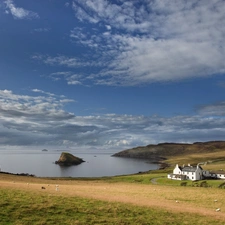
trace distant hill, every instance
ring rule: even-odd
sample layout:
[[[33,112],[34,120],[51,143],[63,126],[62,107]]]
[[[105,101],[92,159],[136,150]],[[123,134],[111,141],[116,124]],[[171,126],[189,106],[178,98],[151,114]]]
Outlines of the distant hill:
[[[155,145],[149,145],[141,147],[138,147],[122,151],[113,155],[114,156],[119,157],[136,158],[149,159],[153,161],[163,161],[167,159],[172,157],[192,155],[199,154],[204,156],[204,154],[212,153],[216,153],[220,152],[225,151],[225,141],[211,141],[207,142],[197,142],[192,144],[174,143],[162,143]]]

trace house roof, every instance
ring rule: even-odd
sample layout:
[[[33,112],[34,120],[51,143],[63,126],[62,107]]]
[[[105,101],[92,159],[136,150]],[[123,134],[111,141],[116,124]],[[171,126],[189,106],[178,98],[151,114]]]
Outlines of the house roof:
[[[217,171],[213,171],[209,172],[211,173],[214,174],[212,173],[217,174],[225,174],[225,171],[223,170],[219,170]]]
[[[197,170],[197,166],[183,166],[185,167],[181,168],[182,171],[189,172],[195,172]],[[202,167],[200,166],[199,167],[202,171]]]

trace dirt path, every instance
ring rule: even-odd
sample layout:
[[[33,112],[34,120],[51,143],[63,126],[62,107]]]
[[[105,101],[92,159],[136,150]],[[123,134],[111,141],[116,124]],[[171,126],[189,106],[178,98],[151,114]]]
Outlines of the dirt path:
[[[71,181],[53,180],[29,179],[31,180],[22,179],[22,181],[16,180],[8,180],[0,179],[0,189],[3,188],[22,189],[23,190],[39,192],[46,192],[53,195],[68,196],[77,196],[107,201],[112,202],[119,202],[131,204],[140,206],[155,207],[165,209],[174,212],[180,212],[195,213],[209,217],[212,217],[220,219],[225,219],[225,214],[223,211],[219,212],[215,212],[215,208],[207,208],[207,206],[199,206],[191,202],[183,201],[184,202],[175,200],[180,196],[175,187],[171,187],[160,186],[154,185],[135,184],[121,183],[109,183],[101,181]],[[46,189],[42,189],[43,186]]]

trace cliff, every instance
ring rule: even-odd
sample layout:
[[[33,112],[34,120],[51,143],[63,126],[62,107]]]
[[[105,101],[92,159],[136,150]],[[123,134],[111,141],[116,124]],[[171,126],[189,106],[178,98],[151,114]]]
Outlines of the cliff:
[[[65,166],[78,165],[82,163],[82,162],[86,162],[84,160],[69,153],[63,152],[62,152],[60,157],[58,161],[55,161],[55,164],[59,164],[61,166]]]

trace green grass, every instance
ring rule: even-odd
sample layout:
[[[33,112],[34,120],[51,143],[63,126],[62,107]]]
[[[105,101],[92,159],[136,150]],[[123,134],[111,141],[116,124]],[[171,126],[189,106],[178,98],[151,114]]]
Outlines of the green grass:
[[[68,177],[64,178],[60,178],[61,182],[63,179],[64,181],[69,180],[89,181],[103,181],[109,183],[115,183],[119,182],[130,183],[151,184],[152,183],[151,180],[155,178],[168,176],[166,175],[169,173],[171,173],[171,169],[167,170],[168,169],[163,170],[159,170],[151,171],[143,173],[129,175],[125,175],[108,177],[104,177],[92,178],[93,177],[76,178]],[[55,180],[59,180],[59,178],[43,178],[41,179]]]
[[[166,175],[163,173],[159,174],[152,174],[136,175],[131,176],[119,177],[113,178],[114,181],[123,182],[137,183],[144,184],[152,184],[152,180],[156,179],[160,177],[164,177]]]
[[[100,201],[75,197],[69,197],[55,196],[43,193],[35,193],[24,191],[4,189],[0,189],[0,211],[1,225],[9,225],[14,224],[18,225],[39,224],[83,224],[87,225],[96,224],[118,224],[122,225],[129,224],[135,224],[145,225],[149,224],[153,225],[170,224],[218,224],[223,224],[219,221],[194,214],[184,213],[173,213],[165,210],[134,206],[120,203],[111,203]]]
[[[24,191],[5,189],[0,187],[0,225],[53,224],[83,224],[87,225],[98,224],[121,224],[159,225],[163,224],[168,225],[177,224],[181,225],[186,224],[218,224],[224,224],[224,222],[208,216],[201,216],[196,214],[175,212],[155,208],[143,207],[119,203],[115,203],[76,197],[60,196],[56,196],[45,193],[34,193],[30,191]],[[173,166],[165,170],[150,171],[150,172],[132,175],[97,178],[84,178],[79,180],[93,181],[97,180],[109,183],[118,183],[116,182],[142,184],[156,185],[160,187],[170,187],[175,190],[170,195],[162,193],[166,199],[170,198],[172,199],[176,197],[179,201],[188,201],[193,202],[201,207],[202,200],[206,201],[210,209],[213,208],[214,200],[219,196],[223,195],[224,190],[219,189],[218,186],[225,181],[221,180],[207,180],[207,184],[213,188],[208,188],[192,187],[194,183],[200,185],[202,181],[195,182],[187,181],[187,187],[179,187],[183,181],[179,181],[167,179],[167,174],[172,172]],[[207,164],[206,169],[216,169],[224,168],[225,164],[223,160],[217,161]],[[192,155],[186,158],[185,162],[195,163],[201,160],[200,154],[193,157]],[[182,157],[177,157],[170,161],[171,165],[182,161]],[[76,180],[75,178],[64,178],[63,180]],[[182,191],[178,199],[176,193]],[[213,155],[208,154],[206,161]],[[157,184],[152,184],[153,180]],[[221,204],[225,202],[221,200]]]
[[[156,178],[156,181],[158,185],[164,185],[177,186],[181,186],[182,183],[186,182],[186,186],[189,186],[200,187],[202,182],[207,182],[208,186],[212,188],[218,188],[219,185],[225,182],[223,181],[225,180],[202,180],[198,181],[182,180],[184,181],[174,180],[168,179],[167,177],[163,176],[164,177],[160,177]]]
[[[152,171],[147,173],[130,175],[119,176],[104,178],[99,178],[99,180],[100,180],[112,183],[118,182],[144,184],[151,184],[162,185],[177,186],[181,186],[182,182],[186,182],[186,186],[189,186],[200,187],[202,182],[206,181],[209,187],[214,188],[218,188],[220,184],[224,183],[225,181],[223,180],[212,179],[206,180],[195,181],[187,180],[180,181],[178,180],[172,180],[167,178],[167,174],[172,172],[171,168],[166,170],[160,170]]]
[[[182,182],[187,182],[186,186],[192,186],[195,184],[199,184],[205,180],[197,181],[197,182],[189,180],[182,180],[184,181],[174,180],[168,179],[167,176],[169,173],[172,173],[172,169],[167,169],[165,170],[157,170],[139,174],[127,175],[110,177],[94,178],[60,178],[60,180],[69,180],[98,181],[104,181],[108,183],[117,183],[121,182],[126,183],[147,184],[167,185],[172,186],[180,186]],[[210,187],[217,188],[219,188],[217,187],[225,181],[223,180],[213,180],[208,179],[210,180],[206,180]],[[48,178],[53,180],[55,180],[52,178]]]

